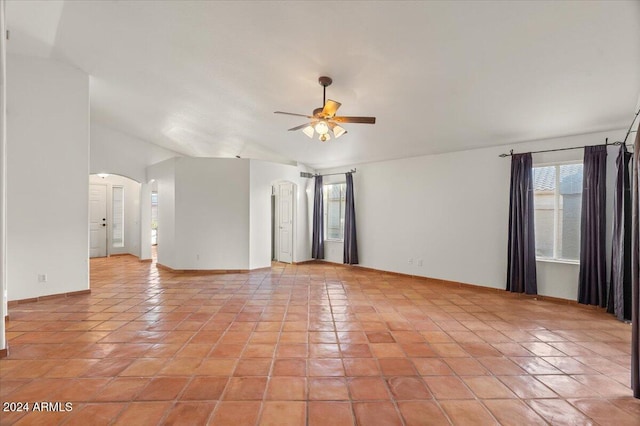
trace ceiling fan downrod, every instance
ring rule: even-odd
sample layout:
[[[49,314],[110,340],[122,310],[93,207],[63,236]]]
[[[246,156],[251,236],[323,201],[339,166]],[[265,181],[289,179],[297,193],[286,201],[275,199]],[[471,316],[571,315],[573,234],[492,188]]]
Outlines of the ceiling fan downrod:
[[[332,80],[330,77],[326,76],[320,76],[318,80],[319,84],[323,86],[323,100],[322,105],[324,106],[326,103],[326,87],[332,84]]]

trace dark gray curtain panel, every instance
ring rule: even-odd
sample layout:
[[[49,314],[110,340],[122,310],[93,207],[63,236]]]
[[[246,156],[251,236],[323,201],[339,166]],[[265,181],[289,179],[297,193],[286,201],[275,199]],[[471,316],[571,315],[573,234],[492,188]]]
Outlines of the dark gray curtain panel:
[[[626,145],[621,144],[616,161],[617,170],[614,197],[613,228],[611,262],[611,270],[608,295],[607,311],[614,314],[621,321],[631,321],[631,315],[631,195],[629,165],[632,155],[626,150]]]
[[[352,173],[348,172],[346,175],[346,191],[345,210],[344,239],[343,262],[345,264],[358,264],[358,257],[355,212],[354,197],[353,178]]]
[[[606,158],[607,154],[606,145],[585,146],[583,169],[583,185],[581,219],[580,264],[578,290],[578,303],[604,307],[606,303],[606,265],[605,242],[605,211],[606,189]]]
[[[640,152],[640,124],[639,124],[634,146],[633,175],[633,184],[631,196],[632,202],[632,291],[632,344],[631,353],[632,357],[631,362],[631,384],[635,398],[640,398],[640,222],[639,218],[640,212],[640,197],[639,188],[640,162],[638,156]]]
[[[537,294],[537,284],[535,250],[534,218],[532,160],[531,153],[512,154],[511,170],[508,248],[507,291],[531,294]]]
[[[323,194],[323,181],[322,176],[315,176],[315,183],[314,200],[313,221],[312,244],[312,258],[317,259],[324,259],[324,217]]]

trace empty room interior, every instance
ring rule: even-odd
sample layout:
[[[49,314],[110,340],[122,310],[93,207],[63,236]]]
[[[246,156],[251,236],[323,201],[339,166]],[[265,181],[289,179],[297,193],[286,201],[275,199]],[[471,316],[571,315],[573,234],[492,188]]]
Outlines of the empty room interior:
[[[178,1],[0,0],[0,425],[472,425],[640,425],[640,241],[637,151],[640,147],[640,1]]]

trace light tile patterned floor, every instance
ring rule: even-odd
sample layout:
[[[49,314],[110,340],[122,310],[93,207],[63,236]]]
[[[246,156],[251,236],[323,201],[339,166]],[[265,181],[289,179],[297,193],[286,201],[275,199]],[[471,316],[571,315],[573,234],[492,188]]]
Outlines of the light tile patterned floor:
[[[1,424],[95,425],[99,424],[332,425],[502,424],[506,425],[557,424],[640,425],[640,400],[632,399],[629,387],[630,327],[595,309],[533,300],[507,294],[453,286],[334,265],[274,265],[271,271],[228,275],[172,274],[127,256],[91,260],[91,295],[55,299],[11,307],[8,328],[11,356],[0,361],[0,401],[5,402],[73,402],[72,412],[1,413]]]

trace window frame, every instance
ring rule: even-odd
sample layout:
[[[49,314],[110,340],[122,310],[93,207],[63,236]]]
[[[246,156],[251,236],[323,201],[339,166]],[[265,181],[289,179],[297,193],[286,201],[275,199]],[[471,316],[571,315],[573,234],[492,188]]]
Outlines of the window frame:
[[[112,249],[121,249],[125,247],[125,205],[126,197],[124,185],[111,185],[111,228],[110,230],[111,236],[110,240]],[[120,200],[116,200],[116,192],[120,192]],[[116,234],[118,227],[119,229],[120,237],[116,238]],[[118,206],[118,201],[120,205]]]
[[[340,182],[323,183],[323,205],[324,237],[324,241],[331,242],[337,242],[344,243],[344,221],[346,206],[346,181],[338,181]],[[340,209],[340,228],[342,232],[342,238],[328,238],[328,221],[329,217],[328,200],[328,187],[336,185],[341,186]]]
[[[567,165],[584,164],[584,160],[569,160],[565,161],[557,161],[532,164],[532,174],[534,173],[533,169],[538,168],[556,166],[557,170],[555,178],[554,205],[553,243],[553,257],[545,257],[536,255],[536,262],[542,262],[568,264],[579,265],[580,263],[579,259],[573,259],[559,258],[557,240],[559,232],[559,219],[560,209],[558,208],[560,199],[560,194],[559,190],[560,184],[560,175],[559,170],[560,166]],[[535,188],[534,190],[534,216],[535,214]]]

